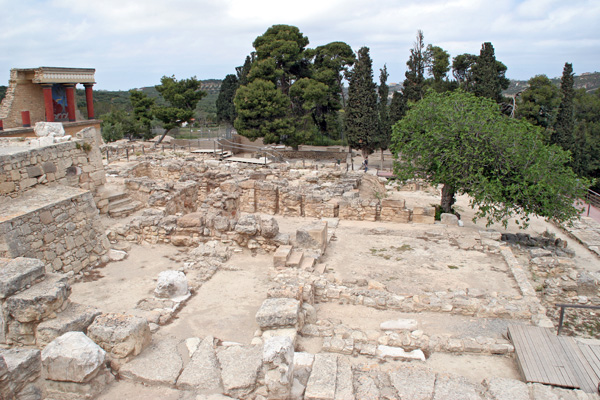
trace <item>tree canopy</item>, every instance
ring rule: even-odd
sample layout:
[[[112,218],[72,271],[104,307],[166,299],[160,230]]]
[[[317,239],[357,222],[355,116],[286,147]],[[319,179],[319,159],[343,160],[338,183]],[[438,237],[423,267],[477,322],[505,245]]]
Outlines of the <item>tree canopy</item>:
[[[420,178],[435,184],[443,184],[443,211],[449,212],[456,192],[470,194],[472,208],[477,207],[476,218],[487,218],[488,223],[501,222],[506,226],[510,217],[517,216],[525,226],[531,214],[560,222],[567,221],[578,216],[580,211],[574,205],[574,201],[584,193],[589,183],[586,179],[579,179],[568,166],[569,154],[558,147],[546,145],[539,128],[521,119],[511,119],[502,114],[493,100],[459,90],[454,92],[438,93],[430,91],[424,99],[411,108],[403,119],[394,126],[391,149],[398,156],[394,173],[403,181]]]
[[[528,81],[529,86],[521,94],[518,98],[516,112],[516,116],[523,118],[535,125],[539,126],[546,130],[553,128],[556,117],[557,108],[560,102],[560,96],[559,89],[544,75],[537,75]]]

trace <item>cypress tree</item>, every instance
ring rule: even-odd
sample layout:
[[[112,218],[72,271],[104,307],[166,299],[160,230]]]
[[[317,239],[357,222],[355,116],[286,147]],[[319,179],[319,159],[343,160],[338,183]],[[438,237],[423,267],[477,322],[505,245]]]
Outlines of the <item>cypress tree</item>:
[[[383,153],[389,146],[391,139],[391,125],[388,102],[389,88],[387,84],[388,72],[385,64],[384,68],[380,70],[380,83],[378,87],[378,130],[377,135],[374,140],[374,148],[381,150],[381,168],[383,168]]]
[[[574,77],[572,64],[566,62],[565,64],[561,81],[561,88],[562,98],[560,103],[554,131],[551,136],[551,143],[560,145],[564,150],[573,150],[574,138],[573,132],[574,128],[574,110],[573,106],[574,90],[573,86],[574,82]]]
[[[499,103],[502,101],[502,90],[507,88],[510,82],[505,76],[506,66],[502,63],[496,60],[493,45],[489,42],[484,42],[480,54],[473,67],[474,95],[481,97],[487,97],[492,99]]]
[[[224,121],[232,126],[237,115],[233,101],[237,89],[239,85],[237,76],[229,73],[222,82],[218,97],[216,101],[217,117],[219,121]]]
[[[377,133],[378,128],[377,97],[376,86],[373,80],[372,60],[369,55],[369,47],[362,47],[358,52],[358,58],[353,70],[350,74],[349,80],[348,103],[346,111],[345,130],[348,143],[351,148],[361,150],[364,156],[372,153],[375,147],[374,138]]]
[[[407,100],[418,101],[423,98],[423,93],[424,73],[428,62],[428,55],[425,48],[423,31],[418,30],[416,40],[410,52],[410,56],[407,62],[408,69],[405,74],[406,78],[403,83],[403,92]]]
[[[406,113],[407,109],[407,103],[406,98],[401,91],[397,91],[393,93],[392,99],[389,110],[390,118],[392,125],[399,121],[403,118]]]

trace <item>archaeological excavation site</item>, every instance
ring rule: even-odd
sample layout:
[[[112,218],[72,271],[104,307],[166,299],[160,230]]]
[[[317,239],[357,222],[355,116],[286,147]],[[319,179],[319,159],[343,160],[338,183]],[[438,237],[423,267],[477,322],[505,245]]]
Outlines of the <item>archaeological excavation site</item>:
[[[600,223],[584,216],[569,227],[533,218],[528,229],[474,222],[467,195],[457,197],[460,219],[454,214],[435,215],[441,189],[417,181],[402,185],[376,168],[358,169],[362,158],[343,147],[239,150],[219,142],[126,142],[104,144],[97,126],[63,128],[61,123],[37,122],[31,136],[0,137],[0,399],[122,399],[217,400],[221,399],[338,400],[394,399],[409,400],[597,400],[600,369],[600,258]],[[370,166],[379,164],[374,154]]]

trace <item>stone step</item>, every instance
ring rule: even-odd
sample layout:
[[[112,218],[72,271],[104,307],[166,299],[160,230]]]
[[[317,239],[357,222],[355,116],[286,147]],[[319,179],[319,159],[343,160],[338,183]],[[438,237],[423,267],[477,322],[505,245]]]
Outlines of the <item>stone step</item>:
[[[316,260],[315,258],[308,256],[309,257],[304,257],[301,264],[300,263],[300,268],[303,270],[311,272],[314,271]]]
[[[273,258],[274,267],[278,268],[283,267],[285,267],[290,256],[292,251],[292,246],[290,245],[281,245],[275,252]]]
[[[0,299],[3,299],[26,288],[27,286],[32,284],[37,280],[43,277],[45,273],[45,266],[43,262],[37,259],[19,257],[11,260],[5,259],[0,259]]]
[[[88,327],[93,321],[95,317],[101,314],[101,311],[93,307],[83,305],[76,303],[70,303],[64,311],[58,314],[56,318],[50,319],[43,322],[38,325],[36,331],[36,344],[41,347],[44,347],[56,338],[67,332],[74,331],[86,332]]]
[[[211,335],[202,340],[198,347],[193,353],[189,362],[185,367],[178,379],[176,385],[177,389],[203,391],[222,391],[221,376],[218,362],[214,346],[214,339]]]
[[[149,385],[170,386],[174,385],[183,368],[183,362],[177,348],[180,343],[175,339],[170,338],[154,342],[137,357],[119,369],[119,377]]]
[[[338,364],[337,360],[338,356],[335,354],[325,354],[319,353],[315,355],[311,373],[306,386],[305,395],[305,400],[335,400],[336,384],[337,379],[332,379],[332,377],[337,377]]]
[[[286,263],[286,266],[292,268],[298,268],[301,264],[303,260],[304,255],[303,251],[295,250],[296,251],[292,251]]]
[[[138,210],[142,206],[141,202],[135,200],[131,200],[128,204],[113,210],[109,210],[109,216],[113,218],[122,218],[127,216]]]
[[[117,199],[109,201],[109,205],[108,207],[109,211],[117,209],[129,204],[132,202],[132,199],[128,197],[122,197]]]
[[[109,191],[107,196],[106,198],[110,201],[108,202],[113,202],[127,197],[127,193],[124,191]]]
[[[5,303],[5,309],[10,316],[20,322],[25,323],[39,321],[51,315],[62,307],[63,303],[67,300],[71,292],[71,288],[68,283],[68,279],[66,276],[57,274],[47,274],[44,280],[26,290],[12,296],[7,299]]]

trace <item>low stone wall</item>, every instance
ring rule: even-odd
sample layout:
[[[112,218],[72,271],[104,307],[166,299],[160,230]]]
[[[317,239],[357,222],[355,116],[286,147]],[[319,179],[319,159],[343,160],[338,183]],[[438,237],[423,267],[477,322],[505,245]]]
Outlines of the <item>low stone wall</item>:
[[[55,271],[66,272],[73,271],[77,273],[86,267],[99,264],[103,255],[107,253],[109,245],[90,192],[66,186],[46,187],[41,186],[25,193],[18,198],[5,200],[0,205],[0,257],[12,258],[19,257],[37,258],[46,262]]]
[[[296,159],[319,160],[325,160],[336,161],[338,160],[345,163],[348,153],[344,152],[336,151],[293,151],[288,150],[284,151],[278,151],[278,153],[289,159]]]
[[[8,142],[0,141],[8,144],[0,154],[0,165],[4,166],[0,173],[0,198],[6,199],[20,197],[25,191],[36,187],[61,185],[76,187],[91,191],[99,209],[105,206],[108,201],[102,197],[98,190],[106,183],[106,178],[99,148],[93,144],[93,137],[82,140],[76,140],[40,147],[24,147],[21,139],[9,139]]]

